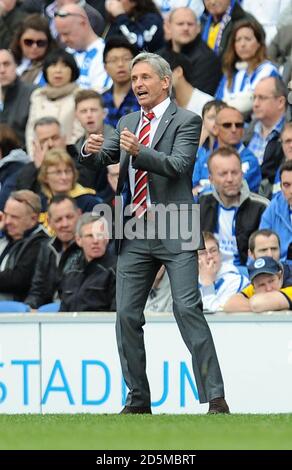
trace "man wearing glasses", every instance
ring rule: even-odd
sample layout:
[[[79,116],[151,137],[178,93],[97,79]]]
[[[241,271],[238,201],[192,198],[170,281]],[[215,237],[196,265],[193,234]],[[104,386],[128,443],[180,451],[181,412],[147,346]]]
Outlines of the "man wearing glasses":
[[[90,24],[85,10],[77,4],[68,4],[67,6],[55,12],[55,22],[57,31],[62,42],[67,46],[66,50],[73,55],[80,70],[80,75],[77,81],[82,89],[92,88],[101,93],[112,84],[104,68],[103,59],[104,42],[102,38],[98,37],[93,30]]]

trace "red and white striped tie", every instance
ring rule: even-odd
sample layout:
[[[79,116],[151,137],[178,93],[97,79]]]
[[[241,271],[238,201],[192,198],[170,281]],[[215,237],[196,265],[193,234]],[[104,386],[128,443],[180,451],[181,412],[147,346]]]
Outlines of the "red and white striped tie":
[[[133,213],[136,217],[141,218],[147,209],[147,204],[146,200],[147,196],[147,187],[148,177],[147,171],[142,170],[138,169],[135,173],[135,183],[133,201]],[[148,113],[143,115],[142,126],[139,133],[139,143],[147,147],[149,146],[150,142],[150,131],[151,121],[155,116],[153,112]]]

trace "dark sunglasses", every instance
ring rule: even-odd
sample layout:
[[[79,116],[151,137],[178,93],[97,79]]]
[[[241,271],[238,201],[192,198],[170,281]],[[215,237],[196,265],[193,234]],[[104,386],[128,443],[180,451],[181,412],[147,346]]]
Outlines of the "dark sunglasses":
[[[24,38],[23,42],[26,46],[31,47],[35,44],[38,48],[42,48],[47,46],[48,42],[48,41],[44,39],[43,40],[39,40],[27,39],[29,38],[25,39]]]
[[[233,125],[237,128],[235,129],[242,129],[244,126],[244,122],[239,122],[233,123],[229,122],[225,122],[225,123],[220,124],[223,128],[228,129],[230,129]]]

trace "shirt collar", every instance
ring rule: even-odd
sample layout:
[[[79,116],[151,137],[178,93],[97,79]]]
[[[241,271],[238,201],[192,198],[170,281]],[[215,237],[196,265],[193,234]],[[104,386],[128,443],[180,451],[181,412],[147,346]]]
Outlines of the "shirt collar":
[[[157,105],[152,109],[152,111],[154,114],[156,119],[159,119],[164,113],[168,107],[171,101],[169,97],[166,98],[166,99]],[[142,108],[141,109],[141,117],[143,113],[144,112]]]

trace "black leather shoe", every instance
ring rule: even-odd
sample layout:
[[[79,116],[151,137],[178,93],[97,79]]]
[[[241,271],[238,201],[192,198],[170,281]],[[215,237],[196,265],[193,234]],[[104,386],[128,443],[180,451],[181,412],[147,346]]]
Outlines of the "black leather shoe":
[[[151,408],[149,407],[128,406],[127,406],[125,406],[120,413],[121,414],[152,414]]]
[[[224,398],[222,397],[218,398],[216,398],[211,400],[209,403],[209,409],[207,414],[230,414],[230,411],[228,406]]]

